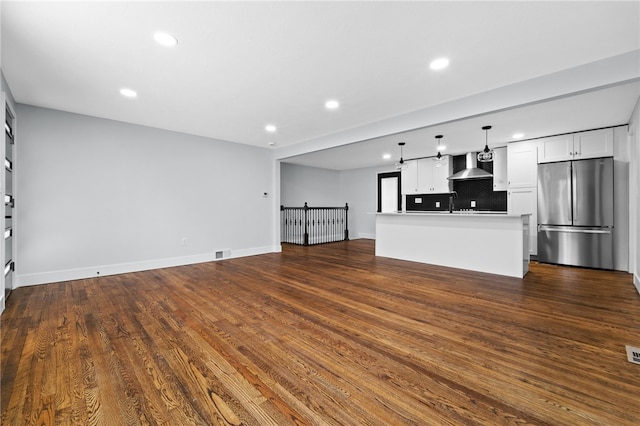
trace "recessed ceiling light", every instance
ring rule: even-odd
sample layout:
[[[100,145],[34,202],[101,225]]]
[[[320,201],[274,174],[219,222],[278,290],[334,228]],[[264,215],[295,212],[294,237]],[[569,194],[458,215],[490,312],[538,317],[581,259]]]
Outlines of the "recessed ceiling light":
[[[122,95],[129,98],[133,98],[137,97],[137,93],[134,90],[126,88],[124,88],[120,90],[121,95]]]
[[[447,58],[440,58],[433,60],[430,64],[430,68],[433,70],[440,70],[446,68],[449,64],[449,59]]]
[[[178,41],[176,38],[171,35],[167,33],[162,32],[158,32],[154,34],[154,38],[157,43],[161,45],[169,47],[177,45]]]
[[[275,142],[269,142],[268,145],[271,146],[275,146],[278,144]]]
[[[382,158],[386,160],[392,159],[391,158],[391,154],[387,153],[383,154]]]
[[[336,100],[330,100],[325,103],[325,107],[328,109],[337,109],[339,106],[339,102]]]
[[[514,133],[512,136],[513,139],[520,139],[524,137],[525,135],[522,133]]]
[[[277,129],[278,128],[274,125],[270,124],[265,126],[265,130],[269,132],[275,132]]]

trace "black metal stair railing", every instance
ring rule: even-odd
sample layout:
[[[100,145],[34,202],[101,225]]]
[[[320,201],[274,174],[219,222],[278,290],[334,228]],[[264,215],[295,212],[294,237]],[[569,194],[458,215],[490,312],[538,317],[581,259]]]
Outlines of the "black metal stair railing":
[[[281,206],[281,242],[305,245],[310,245],[349,240],[348,221],[348,203],[343,207],[309,207],[305,201],[304,207],[287,207]]]

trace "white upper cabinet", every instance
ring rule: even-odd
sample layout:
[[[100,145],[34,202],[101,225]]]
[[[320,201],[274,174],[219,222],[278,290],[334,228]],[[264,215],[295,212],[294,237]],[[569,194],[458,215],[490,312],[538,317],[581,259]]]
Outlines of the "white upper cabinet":
[[[533,187],[537,186],[537,143],[533,141],[524,141],[520,142],[512,142],[507,145],[507,184],[508,188],[518,188]]]
[[[583,159],[605,157],[610,157],[614,155],[613,141],[614,137],[614,128],[609,128],[607,129],[603,129],[577,133],[574,136],[574,159]]]
[[[544,163],[560,161],[574,160],[613,156],[613,129],[610,128],[545,138],[539,140],[540,147],[539,158],[539,163]]]
[[[401,186],[402,194],[418,194],[418,174],[418,164],[417,160],[409,160],[404,162],[404,167],[401,171]]]
[[[573,159],[574,146],[573,139],[573,134],[565,135],[544,138],[539,140],[539,162],[542,163],[569,160]]]
[[[432,158],[426,158],[418,160],[418,190],[422,193],[450,193],[450,184],[448,178],[452,173],[452,162],[450,156],[443,156],[441,160],[437,162]]]
[[[450,156],[443,156],[441,161],[436,164],[432,157],[415,160],[411,160],[405,161],[405,168],[401,171],[402,175],[402,194],[450,193],[450,186],[448,178],[452,173],[452,162]]]
[[[442,193],[447,193],[451,192],[452,188],[452,183],[448,179],[453,173],[453,162],[451,157],[447,155],[442,157],[442,160],[447,162],[441,163],[438,167],[438,163],[434,163],[432,173],[433,180],[432,182],[433,188],[433,192]]]
[[[493,191],[507,191],[507,147],[502,147],[494,149],[493,168]]]

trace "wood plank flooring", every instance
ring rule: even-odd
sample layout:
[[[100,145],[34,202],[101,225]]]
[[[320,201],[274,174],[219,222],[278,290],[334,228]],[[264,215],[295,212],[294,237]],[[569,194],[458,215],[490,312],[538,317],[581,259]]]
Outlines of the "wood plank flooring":
[[[516,425],[638,425],[640,417],[640,366],[627,362],[624,344],[640,345],[640,299],[629,274],[534,264],[524,280],[375,257],[373,240],[358,240],[311,247],[285,246],[283,252],[195,265],[15,289],[1,318],[1,409],[3,425]]]

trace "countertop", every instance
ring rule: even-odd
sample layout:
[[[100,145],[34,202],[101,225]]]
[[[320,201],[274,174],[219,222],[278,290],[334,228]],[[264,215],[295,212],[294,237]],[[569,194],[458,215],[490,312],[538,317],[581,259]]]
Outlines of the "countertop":
[[[379,215],[411,216],[436,216],[459,217],[518,217],[527,216],[530,214],[509,214],[503,211],[455,211],[451,213],[447,211],[412,211],[404,212],[398,211],[398,212],[376,213]]]

